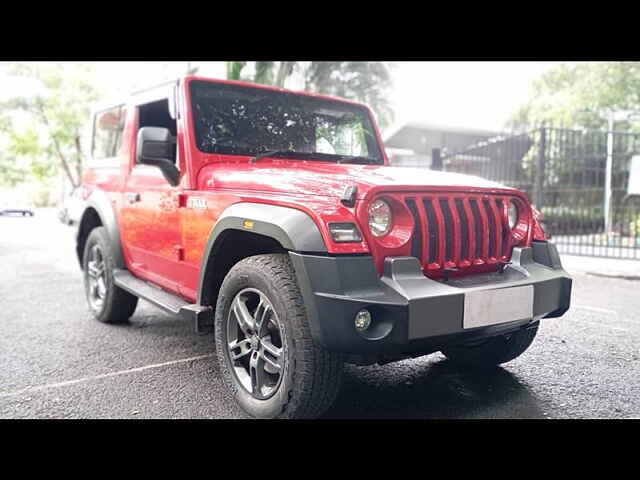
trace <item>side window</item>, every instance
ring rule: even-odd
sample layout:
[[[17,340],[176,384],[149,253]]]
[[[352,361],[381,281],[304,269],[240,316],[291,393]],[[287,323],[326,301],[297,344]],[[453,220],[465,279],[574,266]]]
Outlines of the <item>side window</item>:
[[[125,121],[125,109],[122,105],[114,108],[100,112],[95,115],[94,122],[92,149],[92,157],[96,159],[111,158],[117,155],[122,143],[122,137]]]
[[[167,128],[175,139],[177,132],[177,127],[176,120],[170,117],[169,106],[167,98],[162,100],[153,102],[139,106],[139,128],[146,127],[160,127]],[[176,162],[176,149],[174,143],[173,156],[173,161]]]

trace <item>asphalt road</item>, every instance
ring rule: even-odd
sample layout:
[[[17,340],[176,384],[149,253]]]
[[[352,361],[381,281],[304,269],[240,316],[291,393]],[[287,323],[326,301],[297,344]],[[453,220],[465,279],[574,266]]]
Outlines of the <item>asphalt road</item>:
[[[0,418],[241,418],[245,416],[231,401],[218,377],[212,335],[196,336],[190,324],[162,312],[142,301],[128,326],[108,326],[92,320],[86,308],[81,275],[73,250],[72,230],[58,222],[52,212],[38,212],[34,218],[0,217]],[[640,282],[575,273],[573,307],[563,318],[544,320],[533,346],[521,357],[482,376],[453,368],[440,353],[384,366],[346,367],[345,385],[327,418],[640,418]]]

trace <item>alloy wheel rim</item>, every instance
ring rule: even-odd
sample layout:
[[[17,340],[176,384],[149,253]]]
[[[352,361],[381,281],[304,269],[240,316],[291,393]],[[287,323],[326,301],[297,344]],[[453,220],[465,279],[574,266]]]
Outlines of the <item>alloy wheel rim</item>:
[[[107,292],[106,279],[106,272],[104,256],[99,244],[94,244],[91,249],[87,266],[88,292],[89,303],[94,310],[101,310],[104,304]]]
[[[264,293],[254,288],[246,288],[235,295],[227,319],[227,354],[235,376],[239,384],[256,399],[265,400],[271,397],[279,389],[285,369],[286,361],[281,324],[271,302]]]

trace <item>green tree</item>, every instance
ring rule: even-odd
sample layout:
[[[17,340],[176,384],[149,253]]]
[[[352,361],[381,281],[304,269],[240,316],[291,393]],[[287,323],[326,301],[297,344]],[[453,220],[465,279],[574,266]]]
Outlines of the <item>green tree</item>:
[[[351,62],[347,61],[327,62],[262,62],[254,62],[254,75],[243,73],[249,62],[227,62],[227,79],[242,80],[283,87],[287,79],[297,72],[302,76],[306,90],[317,93],[332,95],[363,102],[371,106],[376,115],[382,128],[388,126],[393,120],[393,110],[388,99],[388,95],[392,86],[391,71],[392,65],[385,62]]]
[[[607,126],[608,111],[640,110],[640,62],[590,62],[575,64],[562,64],[549,70],[533,83],[533,91],[530,99],[515,111],[508,123],[508,127],[519,129],[539,125],[543,123],[581,128],[603,128]],[[622,130],[637,127],[633,122],[623,121],[616,124],[616,129]]]
[[[101,96],[97,89],[92,66],[87,64],[69,63],[13,63],[6,67],[5,75],[21,78],[35,80],[40,87],[37,93],[29,96],[18,95],[0,103],[0,114],[6,117],[18,111],[25,112],[28,117],[28,127],[19,129],[14,126],[5,127],[10,143],[9,151],[16,157],[23,156],[31,158],[31,173],[40,178],[50,177],[60,166],[72,185],[77,186],[81,177],[83,159],[82,130],[89,118],[91,105]]]
[[[247,63],[248,62],[232,61],[226,62],[227,70],[227,80],[242,80],[241,74],[243,70]]]
[[[22,182],[26,179],[26,171],[18,165],[16,158],[14,156],[8,155],[4,152],[0,150],[0,186],[7,186],[12,187]]]

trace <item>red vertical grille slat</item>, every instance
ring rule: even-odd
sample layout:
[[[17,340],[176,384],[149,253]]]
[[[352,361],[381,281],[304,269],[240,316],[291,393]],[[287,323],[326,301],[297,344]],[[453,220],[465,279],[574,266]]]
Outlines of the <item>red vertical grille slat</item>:
[[[508,212],[509,198],[504,197],[500,199],[502,203],[501,208],[498,209],[502,216],[503,228],[503,252],[502,250],[503,259],[505,260],[509,258],[511,254],[512,242],[512,237],[509,233],[510,230],[508,226]]]
[[[404,200],[412,215],[414,221],[414,225],[411,240],[411,255],[417,258],[422,258],[424,254],[423,249],[423,233],[425,229],[418,212],[418,208],[416,204],[416,199],[412,197],[405,197]]]
[[[437,239],[438,237],[437,246],[437,262],[441,267],[445,265],[445,245],[446,241],[444,217],[440,206],[439,198],[433,197],[431,200],[431,204],[435,215],[437,226]]]
[[[489,222],[487,216],[485,212],[484,205],[481,197],[473,197],[472,202],[477,208],[478,214],[480,218],[481,226],[481,231],[480,229],[482,243],[481,250],[481,255],[480,259],[484,262],[488,261],[489,255]]]
[[[469,204],[469,199],[466,197],[462,199],[462,205],[466,216],[468,228],[467,229],[468,234],[467,238],[468,246],[468,253],[465,259],[470,263],[468,264],[473,264],[476,259],[476,229],[475,220]]]
[[[451,260],[455,266],[458,266],[462,254],[461,249],[462,242],[461,239],[461,228],[460,223],[461,221],[455,203],[455,199],[452,197],[448,197],[448,204],[449,210],[451,214],[453,235],[452,242],[453,243],[452,256]]]
[[[495,224],[495,229],[493,233],[494,237],[494,258],[497,260],[501,260],[502,256],[502,233],[503,235],[502,217],[499,212],[497,207],[495,198],[490,198],[488,202],[490,209],[490,214],[493,215],[494,220]]]
[[[438,261],[439,244],[441,243],[439,236],[438,224],[433,205],[433,200],[429,197],[424,197],[421,202],[426,214],[428,229],[427,242],[428,256],[423,259],[423,264],[426,264],[428,270],[436,270],[440,269],[442,265]]]
[[[428,264],[429,260],[429,245],[430,229],[428,220],[424,205],[424,203],[420,197],[416,202],[417,210],[420,220],[424,228],[422,238],[422,251],[421,262],[424,264]]]
[[[415,234],[410,253],[419,258],[425,272],[436,273],[446,267],[457,267],[462,271],[487,264],[494,264],[499,261],[504,261],[509,258],[512,245],[512,241],[508,225],[507,208],[511,198],[505,196],[473,194],[467,195],[438,193],[425,195],[417,194],[403,196],[404,202],[410,210],[415,223],[414,230]]]

